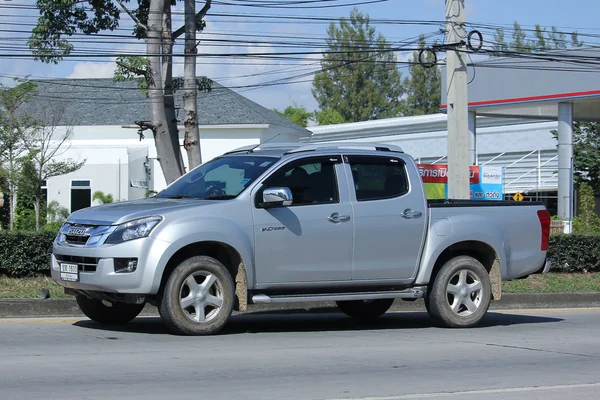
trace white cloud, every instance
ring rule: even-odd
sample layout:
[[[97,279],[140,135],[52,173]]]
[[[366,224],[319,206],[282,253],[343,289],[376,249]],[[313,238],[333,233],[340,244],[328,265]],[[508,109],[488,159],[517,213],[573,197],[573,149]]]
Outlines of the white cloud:
[[[79,78],[108,78],[113,77],[115,66],[114,62],[97,63],[91,62],[82,62],[75,65],[71,74],[66,77],[69,78],[75,79]]]

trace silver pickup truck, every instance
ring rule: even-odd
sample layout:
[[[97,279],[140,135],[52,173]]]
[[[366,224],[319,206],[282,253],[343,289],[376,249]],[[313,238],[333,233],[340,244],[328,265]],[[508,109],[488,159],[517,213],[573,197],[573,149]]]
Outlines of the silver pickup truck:
[[[71,214],[55,239],[51,261],[52,278],[75,297],[80,308],[92,320],[105,324],[128,323],[140,313],[147,301],[157,307],[163,321],[175,333],[190,335],[213,334],[225,325],[233,310],[246,311],[249,304],[334,301],[342,312],[356,319],[378,318],[388,310],[396,298],[410,301],[423,297],[431,318],[443,327],[470,327],[479,323],[493,299],[500,299],[502,282],[550,270],[546,254],[551,218],[543,203],[525,202],[453,200],[427,201],[416,162],[398,147],[378,144],[333,144],[277,144],[245,147],[226,153],[190,171],[154,197],[87,208]]]

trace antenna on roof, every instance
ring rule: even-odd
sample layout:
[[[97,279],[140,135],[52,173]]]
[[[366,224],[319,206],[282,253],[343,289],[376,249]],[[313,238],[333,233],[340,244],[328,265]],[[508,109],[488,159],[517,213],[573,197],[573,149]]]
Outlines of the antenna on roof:
[[[275,136],[270,138],[265,141],[258,144],[247,151],[247,154],[251,153],[258,147],[272,140],[281,135],[281,133]]]

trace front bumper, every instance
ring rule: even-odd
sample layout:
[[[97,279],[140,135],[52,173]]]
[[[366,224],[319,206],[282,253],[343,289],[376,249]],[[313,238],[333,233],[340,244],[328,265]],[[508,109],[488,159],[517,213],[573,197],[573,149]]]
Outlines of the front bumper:
[[[98,291],[111,293],[154,294],[154,284],[157,270],[163,270],[159,264],[170,243],[149,237],[114,245],[103,245],[96,247],[72,246],[54,244],[50,262],[52,279],[60,285],[66,288],[88,291]],[[62,280],[60,276],[60,260],[74,260],[65,262],[79,265],[79,281],[75,282]],[[114,267],[114,258],[137,258],[137,268],[134,272],[126,273],[116,273]]]

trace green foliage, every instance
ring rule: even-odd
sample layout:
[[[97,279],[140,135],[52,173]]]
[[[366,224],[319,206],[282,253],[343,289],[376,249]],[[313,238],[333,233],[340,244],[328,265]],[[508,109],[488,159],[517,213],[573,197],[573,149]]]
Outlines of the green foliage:
[[[409,66],[410,77],[405,78],[403,84],[408,97],[404,102],[404,115],[420,115],[431,114],[440,112],[441,95],[441,73],[437,66],[426,68],[419,63],[419,52],[413,52],[413,63]],[[427,52],[426,62],[433,63],[435,55],[431,52]],[[419,48],[426,48],[425,38],[422,35],[419,40]]]
[[[55,234],[59,231],[64,222],[63,222],[53,221],[55,222],[50,222],[44,225],[41,230],[44,232],[49,232]]]
[[[16,192],[22,164],[27,158],[23,157],[27,152],[26,138],[30,131],[37,129],[35,122],[28,116],[20,112],[21,106],[32,98],[36,93],[37,84],[30,82],[24,81],[13,87],[6,87],[0,84],[0,171],[3,184],[7,189],[10,195],[9,200],[10,206],[9,225],[12,230],[14,226],[14,214],[15,210],[14,195]]]
[[[129,56],[127,57],[118,57],[116,61],[117,66],[116,66],[113,79],[116,81],[136,80],[141,91],[144,95],[148,95],[148,89],[149,85],[147,79],[149,76],[150,66],[150,62],[148,58],[140,56]]]
[[[584,182],[579,185],[579,212],[573,221],[573,233],[600,233],[600,220],[598,216],[595,212],[595,199],[594,192],[590,185]]]
[[[101,204],[105,204],[112,203],[114,202],[114,198],[112,194],[109,193],[105,194],[104,192],[100,191],[95,191],[92,196],[92,200],[97,201]]]
[[[559,234],[551,235],[549,244],[548,255],[552,262],[552,271],[561,272],[596,272],[600,271],[600,235],[578,234],[575,233],[571,234]]]
[[[315,111],[315,118],[319,125],[331,125],[344,123],[345,121],[340,113],[330,108],[326,108],[320,111]]]
[[[20,277],[37,275],[49,272],[50,255],[52,251],[52,244],[57,232],[28,232],[16,231],[12,232],[2,231],[0,234],[0,275],[7,275],[13,277]]]
[[[61,224],[68,218],[69,214],[69,210],[61,205],[56,200],[52,200],[54,201],[49,202],[47,207],[48,223],[57,223]]]
[[[600,123],[596,122],[574,122],[573,129],[574,173],[574,179],[577,184],[584,182],[590,184],[595,194],[600,194]],[[558,130],[551,131],[555,139],[558,139]]]
[[[494,36],[495,42],[493,48],[494,54],[499,55],[509,51],[523,53],[541,52],[545,51],[554,50],[565,49],[569,47],[581,47],[584,43],[579,40],[578,33],[575,31],[570,34],[569,40],[566,35],[554,26],[552,26],[549,32],[547,28],[537,24],[533,33],[534,38],[528,39],[527,34],[517,21],[513,22],[512,41],[508,42],[506,40],[504,28],[497,28]]]
[[[308,123],[308,119],[313,115],[309,112],[308,112],[304,106],[299,106],[295,104],[292,106],[287,106],[283,112],[276,109],[273,109],[274,112],[286,118],[292,122],[303,127],[307,127]]]
[[[401,75],[396,66],[396,59],[391,46],[381,34],[376,35],[376,29],[370,25],[369,16],[353,8],[349,19],[341,18],[338,26],[331,23],[327,30],[328,35],[327,42],[328,48],[321,61],[322,71],[314,76],[312,92],[321,110],[330,109],[337,111],[347,123],[399,116],[401,112],[401,97],[403,93]]]
[[[40,15],[29,39],[28,44],[36,60],[57,63],[66,55],[70,54],[74,46],[66,39],[75,33],[94,34],[104,30],[112,31],[118,28],[120,16],[120,8],[111,0],[91,0],[87,1],[69,0],[37,0],[37,5]]]
[[[0,188],[0,199],[3,200],[3,205],[0,209],[0,230],[5,229],[9,227],[10,214],[9,216],[10,210],[10,206],[9,197],[7,193],[6,192],[2,192]]]
[[[18,215],[20,209],[27,209],[32,210],[34,209],[34,205],[36,193],[36,174],[35,167],[30,158],[26,158],[22,165],[18,181],[17,194],[17,207],[16,211]]]
[[[15,230],[30,231],[36,230],[35,214],[34,210],[30,209],[22,208],[17,208],[15,219]]]

